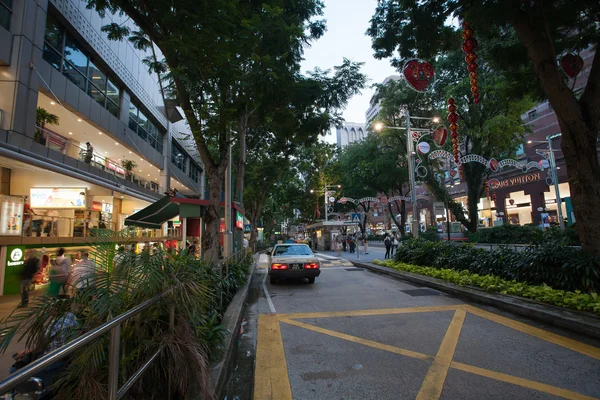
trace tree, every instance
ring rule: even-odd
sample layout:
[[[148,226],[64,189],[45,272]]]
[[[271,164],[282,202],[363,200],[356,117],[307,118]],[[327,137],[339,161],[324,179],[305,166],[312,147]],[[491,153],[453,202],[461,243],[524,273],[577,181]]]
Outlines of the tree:
[[[400,57],[392,59],[393,65],[400,65],[404,59],[418,56],[431,59],[439,50],[456,45],[452,40],[454,28],[443,24],[451,17],[465,18],[472,25],[480,42],[487,41],[493,46],[488,62],[497,68],[507,72],[515,83],[531,89],[532,94],[543,91],[556,114],[562,134],[561,146],[568,170],[571,195],[583,248],[592,254],[600,255],[600,185],[600,165],[598,159],[597,141],[600,127],[600,57],[597,52],[593,55],[587,83],[579,95],[574,92],[576,82],[568,81],[560,69],[556,59],[563,53],[596,49],[600,38],[600,3],[585,0],[563,1],[559,0],[523,2],[517,0],[482,2],[473,0],[443,1],[427,0],[418,3],[410,0],[384,0],[379,2],[368,32],[372,39],[376,58],[392,57],[397,49]]]
[[[37,107],[36,112],[36,126],[40,129],[36,129],[35,134],[35,140],[40,143],[45,145],[45,140],[43,134],[46,124],[59,125],[59,117],[49,112],[45,109],[41,107]]]
[[[178,1],[157,0],[150,2],[140,2],[136,0],[87,0],[88,8],[95,8],[102,16],[106,12],[124,12],[160,51],[168,68],[166,92],[177,99],[184,113],[206,171],[209,183],[209,204],[203,216],[206,227],[202,245],[208,260],[217,260],[221,196],[224,176],[229,160],[229,146],[233,143],[240,119],[261,108],[262,100],[275,93],[280,81],[286,82],[299,71],[303,46],[323,33],[324,23],[312,19],[322,14],[322,3],[317,0],[305,0],[283,3],[277,0],[258,2],[244,2],[233,0],[197,1]],[[103,27],[111,39],[122,39],[132,34],[126,25],[112,23]],[[237,133],[243,144],[246,124]]]

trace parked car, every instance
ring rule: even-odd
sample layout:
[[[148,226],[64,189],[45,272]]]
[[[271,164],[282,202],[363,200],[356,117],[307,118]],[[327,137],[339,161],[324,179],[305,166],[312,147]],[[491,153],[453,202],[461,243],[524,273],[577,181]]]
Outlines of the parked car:
[[[275,284],[280,278],[308,278],[308,282],[312,284],[320,274],[320,263],[309,247],[305,244],[286,243],[286,244],[276,244],[270,254],[269,267],[268,272],[271,284]]]

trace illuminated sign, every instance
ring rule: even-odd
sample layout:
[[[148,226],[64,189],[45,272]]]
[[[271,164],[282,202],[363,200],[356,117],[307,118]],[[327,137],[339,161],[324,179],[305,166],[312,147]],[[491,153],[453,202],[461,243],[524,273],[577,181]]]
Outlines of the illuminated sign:
[[[3,195],[1,200],[0,219],[0,235],[13,235],[17,236],[21,235],[23,222],[24,199],[21,197]]]
[[[24,252],[22,248],[9,246],[8,248],[7,255],[7,266],[11,267],[24,265]]]
[[[244,229],[244,220],[243,216],[240,212],[236,211],[236,228],[243,229]]]
[[[489,181],[490,189],[494,190],[496,189],[515,186],[535,182],[541,180],[541,175],[539,171],[535,173],[531,173],[518,176],[517,177],[500,180],[494,179]]]
[[[125,175],[125,169],[124,169],[113,163],[109,161],[106,165],[107,168],[116,172],[122,175]]]
[[[53,209],[61,209],[86,208],[86,188],[30,188],[30,205],[32,208]]]
[[[91,210],[94,211],[102,211],[102,203],[97,201],[93,201],[92,203]]]

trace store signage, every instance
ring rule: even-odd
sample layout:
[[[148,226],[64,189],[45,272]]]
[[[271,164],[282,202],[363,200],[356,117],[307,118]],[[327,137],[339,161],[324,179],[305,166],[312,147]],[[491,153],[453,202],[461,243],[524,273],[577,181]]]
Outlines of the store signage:
[[[22,247],[8,246],[7,251],[7,266],[12,267],[16,267],[24,265],[24,251]]]
[[[443,202],[434,202],[433,205],[434,215],[444,215],[445,213],[445,206]]]
[[[236,211],[236,228],[240,229],[244,229],[244,220],[243,216],[240,212]]]
[[[556,204],[556,199],[547,199],[546,201],[545,199],[545,204],[549,205],[550,204]]]
[[[113,205],[109,203],[103,203],[102,206],[102,211],[105,213],[112,213],[113,211]]]
[[[86,208],[86,188],[30,188],[30,204],[32,208],[53,209],[63,209]]]
[[[122,175],[125,175],[125,170],[117,165],[109,161],[106,166],[107,168],[116,172]]]
[[[2,198],[0,208],[0,235],[9,235],[20,236],[22,232],[23,220],[24,201],[23,197],[2,195]]]
[[[515,186],[540,181],[541,179],[541,172],[536,172],[534,173],[530,173],[518,176],[513,178],[509,178],[501,180],[490,180],[490,189],[494,190],[496,189]]]
[[[102,211],[102,203],[97,201],[93,201],[92,203],[91,210],[94,211]]]

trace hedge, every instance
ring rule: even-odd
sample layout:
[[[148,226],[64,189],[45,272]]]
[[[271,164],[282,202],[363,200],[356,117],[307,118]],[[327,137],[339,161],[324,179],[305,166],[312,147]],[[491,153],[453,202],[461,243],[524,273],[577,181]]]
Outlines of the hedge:
[[[494,275],[484,275],[474,274],[466,270],[459,271],[454,269],[417,266],[400,262],[375,260],[374,264],[385,266],[401,271],[409,272],[436,278],[462,286],[478,287],[487,292],[519,296],[566,308],[591,312],[600,315],[600,298],[596,292],[584,293],[578,290],[574,291],[556,290],[547,285],[532,285],[514,280],[506,280]]]
[[[473,274],[484,275],[493,275],[506,280],[527,283],[531,285],[547,285],[555,289],[571,291],[580,290],[584,292],[598,292],[600,288],[600,258],[592,256],[579,249],[565,245],[558,241],[551,241],[519,250],[502,247],[492,250],[474,248],[472,244],[457,244],[446,242],[430,242],[420,239],[408,241],[398,248],[395,255],[396,261],[436,268],[448,268],[456,270],[466,270]]]
[[[565,245],[580,245],[576,225],[574,224],[566,227],[563,232],[557,227],[553,227],[543,230],[539,227],[534,225],[505,225],[489,228],[480,228],[473,233],[465,232],[470,242],[483,243],[514,244],[542,244],[543,242],[550,241],[554,242],[558,241]]]

